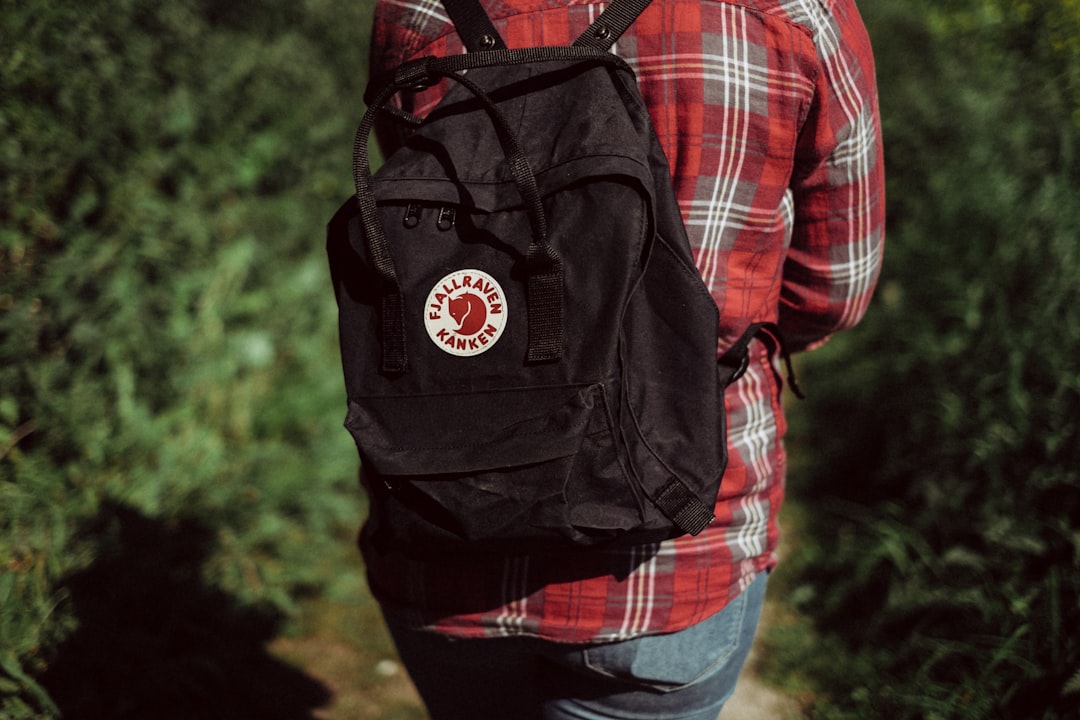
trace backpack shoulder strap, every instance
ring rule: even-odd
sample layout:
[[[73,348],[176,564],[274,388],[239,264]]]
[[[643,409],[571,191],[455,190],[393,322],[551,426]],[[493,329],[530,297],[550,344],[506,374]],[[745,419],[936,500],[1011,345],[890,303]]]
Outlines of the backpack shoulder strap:
[[[442,0],[442,4],[464,44],[468,52],[506,49],[506,45],[488,15],[478,0]]]
[[[614,0],[573,44],[577,47],[588,47],[608,51],[618,39],[648,6],[652,0]]]
[[[441,0],[468,52],[502,49],[506,49],[506,45],[479,0]],[[572,45],[576,47],[586,47],[607,51],[646,8],[652,0],[614,0]]]

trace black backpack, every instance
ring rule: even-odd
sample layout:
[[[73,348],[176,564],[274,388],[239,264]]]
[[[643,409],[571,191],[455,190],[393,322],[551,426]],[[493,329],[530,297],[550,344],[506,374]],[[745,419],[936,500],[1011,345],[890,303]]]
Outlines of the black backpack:
[[[339,310],[341,346],[348,403],[346,426],[357,442],[366,486],[374,506],[368,528],[375,541],[414,552],[556,549],[605,543],[645,543],[702,531],[711,521],[726,460],[724,390],[746,367],[749,341],[764,328],[754,324],[718,359],[718,311],[694,264],[664,156],[629,66],[607,50],[646,6],[649,0],[616,0],[572,47],[507,49],[477,0],[443,0],[468,53],[415,60],[370,83],[354,149],[355,193],[328,223],[328,254]],[[366,146],[379,112],[391,112],[413,132],[372,177]],[[422,120],[387,104],[394,95],[446,80],[454,83],[438,107]],[[774,350],[780,339],[772,325],[766,327]]]

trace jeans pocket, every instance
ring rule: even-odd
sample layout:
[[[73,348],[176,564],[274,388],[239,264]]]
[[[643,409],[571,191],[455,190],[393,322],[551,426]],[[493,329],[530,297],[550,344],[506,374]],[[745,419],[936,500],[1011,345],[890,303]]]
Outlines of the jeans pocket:
[[[671,692],[694,685],[719,672],[734,658],[742,659],[746,653],[736,653],[752,634],[744,632],[750,593],[744,592],[720,612],[690,628],[670,634],[646,636],[625,641],[589,647],[582,651],[582,663],[589,672],[661,692]]]

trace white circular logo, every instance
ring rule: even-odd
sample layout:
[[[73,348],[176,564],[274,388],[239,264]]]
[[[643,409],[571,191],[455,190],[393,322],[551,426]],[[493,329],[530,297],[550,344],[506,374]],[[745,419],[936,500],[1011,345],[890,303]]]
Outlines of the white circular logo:
[[[472,269],[465,269],[449,274],[436,283],[429,294],[425,308],[425,326],[432,341],[444,351],[457,356],[473,356],[484,352],[492,347],[501,335],[505,327],[507,315],[507,304],[502,289],[495,279],[483,271]]]

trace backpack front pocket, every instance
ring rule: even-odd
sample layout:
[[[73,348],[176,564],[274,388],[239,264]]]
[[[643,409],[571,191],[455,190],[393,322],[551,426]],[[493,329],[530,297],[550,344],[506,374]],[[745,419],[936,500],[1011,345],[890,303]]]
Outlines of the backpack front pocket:
[[[617,454],[602,384],[401,397],[365,398],[358,402],[350,401],[346,426],[355,438],[369,484],[390,515],[386,520],[394,535],[442,540],[527,542],[553,538],[588,543],[608,539],[641,523],[641,503],[629,487]]]

